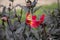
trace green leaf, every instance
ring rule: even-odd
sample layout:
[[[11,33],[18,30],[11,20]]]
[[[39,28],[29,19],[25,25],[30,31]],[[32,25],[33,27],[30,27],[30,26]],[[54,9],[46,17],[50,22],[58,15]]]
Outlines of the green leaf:
[[[36,7],[33,12],[34,13],[42,7],[43,6],[38,6],[40,7]]]

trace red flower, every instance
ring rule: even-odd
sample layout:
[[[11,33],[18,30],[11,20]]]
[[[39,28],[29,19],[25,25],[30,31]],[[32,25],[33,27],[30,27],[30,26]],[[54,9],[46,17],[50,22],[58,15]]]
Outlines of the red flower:
[[[36,15],[34,15],[33,14],[32,19],[30,24],[31,28],[37,28],[37,27],[39,23],[40,22],[36,20]]]
[[[38,28],[39,25],[43,23],[45,16],[45,14],[43,14],[40,16],[40,20],[36,20],[36,16],[32,16],[32,20],[30,24],[31,28]]]
[[[27,14],[26,19],[26,24],[30,25],[31,28],[38,28],[39,25],[43,23],[45,16],[45,14],[43,14],[40,16],[40,20],[36,20],[36,15]]]

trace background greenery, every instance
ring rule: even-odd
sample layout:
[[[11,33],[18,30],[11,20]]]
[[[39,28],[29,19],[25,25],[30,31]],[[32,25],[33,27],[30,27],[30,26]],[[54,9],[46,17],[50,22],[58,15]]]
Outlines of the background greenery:
[[[51,5],[44,5],[38,10],[33,14],[37,16],[38,19],[39,17],[42,13],[43,13],[47,14],[43,11],[46,10],[46,11],[50,10],[51,12],[56,8],[58,8],[58,5],[55,3]],[[22,20],[23,22],[25,19],[26,13],[23,11]],[[20,15],[20,10],[17,10],[17,14]]]
[[[33,14],[37,16],[37,19],[39,19],[39,16],[44,13],[46,14],[47,13],[43,11],[45,10],[46,11],[50,10],[51,12],[56,8],[58,8],[58,5],[55,3],[54,3],[50,5],[44,5],[38,10]],[[21,21],[24,22],[25,20],[25,18],[26,14],[24,10],[23,12]],[[20,15],[20,11],[21,10],[17,9],[17,15]],[[12,22],[17,19],[17,18],[13,19],[12,18]],[[0,22],[1,24],[1,19]],[[38,6],[37,5],[37,7],[38,7]]]

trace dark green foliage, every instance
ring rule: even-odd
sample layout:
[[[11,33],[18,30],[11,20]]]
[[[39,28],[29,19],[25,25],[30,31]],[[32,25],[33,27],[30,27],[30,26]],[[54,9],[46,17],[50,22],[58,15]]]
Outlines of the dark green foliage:
[[[44,29],[43,29],[45,26],[43,27],[42,26],[39,26],[39,30],[37,29],[37,30],[33,30],[32,28],[31,29],[30,26],[25,24],[25,13],[24,14],[22,14],[26,9],[24,11],[22,11],[22,8],[21,11],[19,9],[18,12],[16,12],[16,9],[13,8],[13,9],[8,8],[9,10],[8,11],[9,11],[9,13],[5,11],[6,10],[6,7],[4,7],[1,15],[1,18],[2,16],[8,16],[9,17],[8,19],[7,22],[5,22],[5,23],[7,23],[7,25],[4,24],[4,21],[2,20],[3,29],[5,29],[5,32],[6,32],[5,36],[4,37],[9,40],[11,40],[11,37],[13,40],[40,40],[41,38],[42,40],[47,40],[49,36],[47,38],[45,38],[46,37],[44,33]],[[57,25],[55,24],[56,22],[55,22],[56,20],[55,19],[56,19],[56,17],[59,18],[58,21],[60,20],[60,17],[59,17],[60,15],[59,13],[60,13],[60,10],[54,11],[51,13],[51,12],[49,12],[50,10],[48,11],[48,10],[46,10],[44,11],[44,9],[46,9],[47,7],[44,8],[42,9],[42,7],[41,6],[34,8],[36,6],[36,4],[32,6],[31,11],[32,11],[32,13],[36,13],[37,14],[37,16],[40,15],[40,13],[43,13],[44,12],[44,13],[49,13],[50,15],[47,15],[48,18],[46,20],[48,19],[51,19],[50,20],[43,23],[46,23],[46,25],[47,27],[46,27],[46,30],[45,30],[47,34],[46,35],[48,35],[48,34],[51,35],[51,36],[59,39],[58,37],[60,36],[59,32],[60,32],[60,30],[56,30],[59,29],[59,27],[60,25],[58,25],[59,23],[57,22]],[[8,0],[12,2],[14,2],[14,0]],[[7,13],[11,15],[6,15]],[[0,31],[1,34],[0,35],[3,33]],[[55,14],[57,13],[58,15]],[[9,5],[11,7],[11,5]],[[13,11],[13,9],[15,10]],[[49,28],[51,29],[49,30]],[[42,12],[39,12],[42,11]],[[57,26],[58,26],[58,29]],[[52,9],[54,9],[52,8]],[[18,13],[20,13],[18,14]],[[22,17],[24,17],[22,18]],[[51,22],[49,23],[49,22]],[[41,9],[40,8],[41,8]],[[47,23],[46,23],[47,22]],[[51,26],[52,25],[52,26]],[[56,26],[55,25],[56,25]],[[56,28],[57,28],[57,29]],[[0,29],[1,30],[1,29]],[[49,33],[50,33],[50,34]],[[58,34],[58,35],[57,34]],[[1,37],[0,37],[1,38]],[[8,37],[9,37],[9,38]],[[3,39],[4,39],[4,38]]]

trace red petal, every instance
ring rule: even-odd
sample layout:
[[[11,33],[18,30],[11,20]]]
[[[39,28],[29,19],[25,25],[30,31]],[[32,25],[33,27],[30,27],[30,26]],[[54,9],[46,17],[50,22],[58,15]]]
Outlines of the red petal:
[[[36,15],[33,15],[32,18],[32,20],[36,20]]]
[[[39,21],[35,20],[33,20],[31,24],[30,23],[31,28],[38,28],[39,24]]]
[[[28,13],[26,15],[26,24],[28,24],[29,25],[31,21],[32,20],[28,19],[29,15],[30,15],[32,14]]]
[[[40,24],[44,21],[45,15],[46,14],[42,14],[42,16],[40,16]]]

